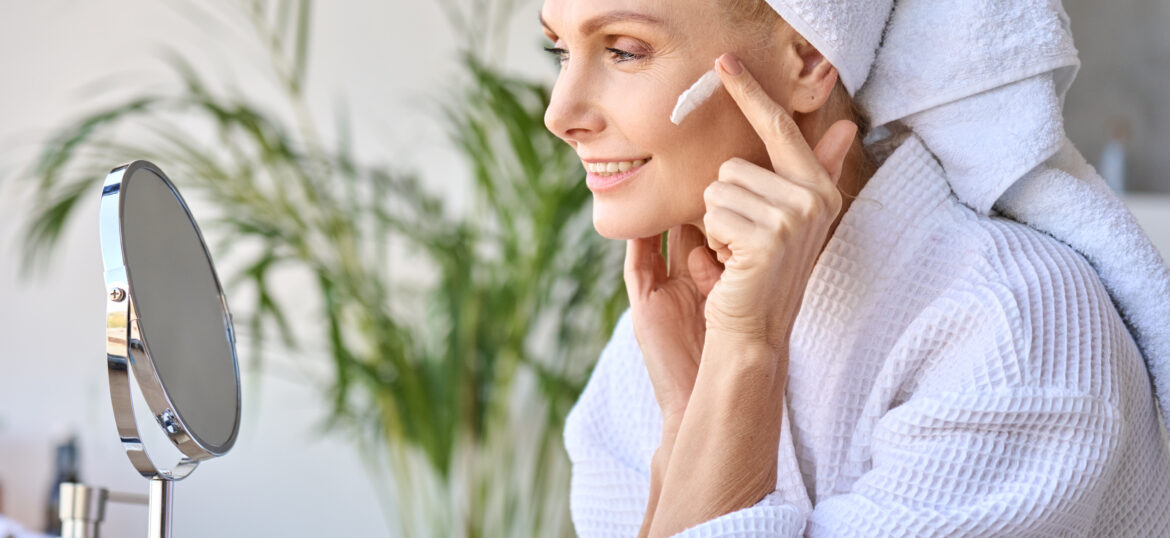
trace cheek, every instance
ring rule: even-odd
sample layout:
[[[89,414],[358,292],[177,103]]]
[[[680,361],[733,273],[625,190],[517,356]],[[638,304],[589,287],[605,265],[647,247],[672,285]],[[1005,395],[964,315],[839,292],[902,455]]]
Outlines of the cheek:
[[[696,118],[696,129],[702,132],[712,151],[721,155],[720,163],[733,157],[739,157],[761,165],[767,164],[767,154],[765,145],[740,108],[725,90],[719,90],[703,107],[694,112],[700,116]]]
[[[726,90],[721,89],[683,121],[681,126],[673,126],[672,154],[682,169],[689,170],[699,184],[700,193],[711,182],[717,180],[720,166],[726,161],[733,158],[741,158],[771,170],[766,146]]]
[[[612,105],[608,107],[613,115],[613,119],[621,125],[621,131],[635,147],[630,149],[640,149],[646,152],[652,152],[663,147],[669,147],[667,140],[676,135],[677,128],[669,120],[670,114],[674,106],[674,97],[663,91],[664,85],[656,80],[648,79],[637,85],[619,85],[607,100]]]
[[[723,162],[736,156],[763,166],[769,165],[766,148],[731,97],[721,89],[677,126],[668,119],[678,98],[664,93],[659,88],[627,88],[623,95],[615,95],[612,111],[631,150],[652,155],[654,159],[653,173],[645,175],[619,193],[593,196],[594,226],[600,234],[611,239],[624,239],[652,235],[679,224],[701,220],[706,208],[703,199],[703,190],[718,177],[718,171]]]

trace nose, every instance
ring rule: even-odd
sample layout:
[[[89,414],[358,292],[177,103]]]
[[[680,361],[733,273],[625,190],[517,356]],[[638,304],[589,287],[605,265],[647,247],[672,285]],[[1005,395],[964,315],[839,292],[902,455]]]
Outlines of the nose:
[[[590,77],[584,75],[583,71],[573,72],[571,68],[565,68],[555,82],[548,107],[545,112],[544,119],[546,128],[555,135],[574,146],[591,136],[601,132],[605,125],[604,116],[600,107],[596,85],[590,83]]]

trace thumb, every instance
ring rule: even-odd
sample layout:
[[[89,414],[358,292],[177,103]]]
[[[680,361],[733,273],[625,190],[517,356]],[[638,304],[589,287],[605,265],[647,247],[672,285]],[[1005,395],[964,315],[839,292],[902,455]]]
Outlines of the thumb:
[[[714,286],[718,281],[723,271],[723,267],[707,253],[707,246],[700,246],[691,250],[688,256],[688,268],[692,278],[699,290],[701,294],[705,297],[709,295]]]
[[[854,122],[847,120],[839,120],[830,127],[821,138],[813,152],[817,160],[829,174],[834,185],[838,183],[842,172],[844,161],[853,143],[858,127]]]

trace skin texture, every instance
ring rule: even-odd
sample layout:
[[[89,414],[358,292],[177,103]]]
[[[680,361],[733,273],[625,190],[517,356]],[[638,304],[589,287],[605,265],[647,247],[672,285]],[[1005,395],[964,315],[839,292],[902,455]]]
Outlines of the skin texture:
[[[545,118],[546,126],[586,159],[625,160],[653,157],[637,175],[613,190],[594,193],[594,225],[603,236],[628,242],[624,274],[635,332],[664,420],[663,441],[653,457],[650,498],[641,535],[668,536],[717,516],[755,504],[775,487],[780,420],[788,362],[788,342],[812,267],[848,204],[841,190],[855,194],[862,180],[841,175],[855,142],[856,124],[843,120],[826,127],[824,105],[837,81],[837,71],[812,47],[786,25],[765,45],[728,25],[718,4],[710,0],[547,0],[540,11],[549,39],[566,52]],[[718,57],[723,88],[677,127],[668,120],[675,101]],[[628,10],[661,18],[665,26],[620,21],[587,36],[578,30],[582,22],[613,10]],[[661,233],[669,228],[668,256],[661,256]],[[724,68],[742,60],[743,71],[735,76]],[[633,60],[606,47],[641,55]]]

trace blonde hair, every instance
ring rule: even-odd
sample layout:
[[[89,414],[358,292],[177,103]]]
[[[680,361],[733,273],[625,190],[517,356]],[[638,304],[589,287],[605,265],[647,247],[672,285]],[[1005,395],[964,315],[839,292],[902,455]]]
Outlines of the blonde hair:
[[[869,133],[871,126],[868,115],[852,98],[839,77],[826,102],[818,129],[821,133],[838,120],[847,119],[854,122],[859,128],[845,166],[853,168],[842,172],[855,174],[861,182],[871,177],[876,167],[874,159],[865,147],[863,141]],[[765,0],[715,0],[722,4],[723,11],[727,18],[726,22],[735,28],[746,29],[748,36],[753,40],[767,46],[784,31],[792,31],[791,28]]]

